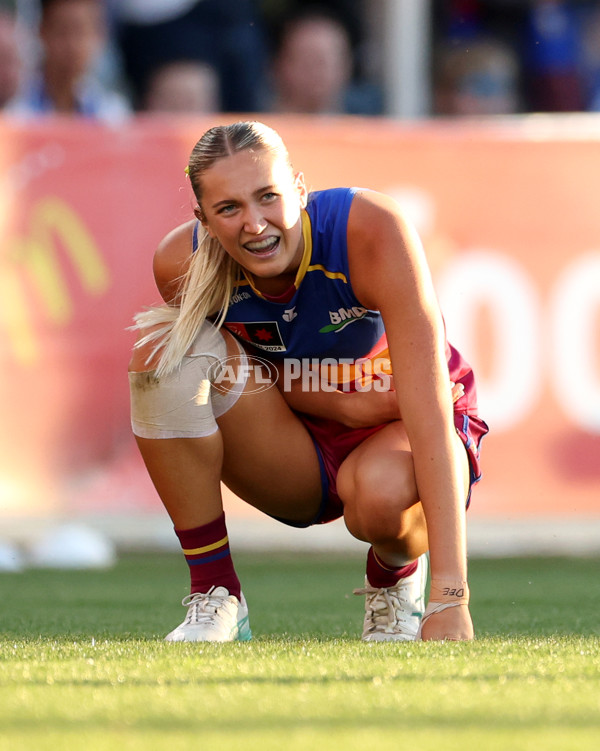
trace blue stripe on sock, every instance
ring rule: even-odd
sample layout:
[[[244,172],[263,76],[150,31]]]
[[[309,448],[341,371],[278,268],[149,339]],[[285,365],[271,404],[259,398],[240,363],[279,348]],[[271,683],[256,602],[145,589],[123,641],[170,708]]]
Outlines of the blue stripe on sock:
[[[226,549],[214,555],[198,559],[192,559],[186,558],[188,565],[192,566],[199,565],[207,563],[221,559],[228,556],[230,553],[228,546]]]

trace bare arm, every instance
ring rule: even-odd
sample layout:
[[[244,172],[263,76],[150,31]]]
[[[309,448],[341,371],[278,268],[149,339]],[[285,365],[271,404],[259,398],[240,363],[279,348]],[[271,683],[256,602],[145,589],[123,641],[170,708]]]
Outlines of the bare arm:
[[[153,261],[153,270],[157,287],[164,301],[172,305],[181,289],[182,277],[188,267],[192,251],[192,237],[195,221],[191,221],[172,230],[160,243],[155,253]]]
[[[413,229],[405,222],[397,205],[392,199],[377,193],[365,192],[356,196],[351,209],[348,227],[349,261],[354,291],[363,305],[381,312],[387,332],[399,408],[411,445],[417,486],[427,523],[431,563],[432,581],[467,581],[465,518],[465,502],[467,491],[461,466],[457,459],[456,434],[453,421],[452,396],[445,351],[445,338],[442,319],[420,242]],[[468,608],[450,608],[427,622],[430,638],[440,638],[449,633],[452,638],[468,638],[472,633]],[[444,635],[436,635],[436,624],[444,624]]]
[[[297,411],[316,416],[335,420],[351,428],[359,428],[379,425],[401,418],[397,396],[393,384],[393,376],[389,376],[389,389],[384,391],[371,388],[361,391],[345,392],[341,390],[330,392],[321,389],[313,391],[303,389],[301,379],[294,379],[289,384],[281,374],[282,368],[273,363],[281,371],[277,384],[289,406]],[[453,403],[464,395],[464,384],[450,382]]]
[[[302,379],[287,380],[281,375],[282,366],[276,366],[281,371],[277,384],[289,406],[294,410],[315,416],[335,420],[351,428],[369,427],[382,424],[400,418],[398,403],[392,384],[389,391],[377,391],[373,389],[351,392],[303,389]]]

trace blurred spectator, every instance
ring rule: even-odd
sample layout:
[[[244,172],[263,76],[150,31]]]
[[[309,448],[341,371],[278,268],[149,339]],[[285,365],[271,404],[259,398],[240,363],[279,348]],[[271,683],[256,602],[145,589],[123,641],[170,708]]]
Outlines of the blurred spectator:
[[[193,60],[180,60],[164,64],[152,71],[146,87],[142,109],[147,112],[180,113],[212,113],[221,110],[218,73],[211,65]]]
[[[581,37],[578,10],[577,6],[561,0],[535,0],[527,12],[525,28],[524,70],[527,101],[530,109],[547,112],[576,111],[585,109],[584,91],[579,68]]]
[[[23,63],[19,46],[19,30],[15,16],[10,10],[0,7],[0,109],[4,108],[7,103],[17,94],[21,80],[23,68]]]
[[[315,7],[330,14],[343,23],[350,36],[353,50],[355,55],[365,37],[365,24],[366,16],[373,17],[374,5],[380,0],[336,0],[260,0],[260,6],[263,19],[270,38],[276,37],[284,19],[288,19],[300,12],[310,10]]]
[[[517,56],[510,48],[497,40],[481,38],[462,42],[458,45],[442,45],[435,55],[433,83],[433,110],[435,115],[462,116],[501,115],[519,112],[519,65]]]
[[[582,19],[581,61],[582,67],[582,79],[584,90],[586,110],[595,112],[600,111],[600,2],[586,11]]]
[[[324,7],[310,6],[296,11],[282,21],[276,41],[270,69],[270,81],[272,89],[271,110],[279,112],[315,114],[334,114],[338,113],[374,115],[382,112],[382,103],[378,92],[371,86],[355,84],[353,80],[354,63],[350,35],[346,26],[337,16]]]
[[[93,74],[94,66],[106,43],[108,29],[103,0],[41,0],[41,12],[39,35],[42,57],[38,71],[26,82],[20,93],[10,106],[9,111],[17,116],[28,117],[52,113],[63,113],[86,116],[109,122],[120,122],[131,112],[128,102],[122,94],[104,87]]]
[[[431,0],[433,26],[436,42],[453,43],[458,46],[472,42],[474,38],[485,36],[500,40],[511,48],[517,56],[519,67],[520,111],[558,112],[589,110],[599,76],[599,47],[592,28],[594,15],[600,11],[599,0],[469,0]]]
[[[263,109],[266,54],[266,45],[259,0],[124,0],[112,3],[117,29],[117,36],[126,74],[131,84],[137,107],[143,109],[145,93],[154,71],[165,64],[185,59],[210,64],[218,73],[222,109],[231,112],[251,112]]]

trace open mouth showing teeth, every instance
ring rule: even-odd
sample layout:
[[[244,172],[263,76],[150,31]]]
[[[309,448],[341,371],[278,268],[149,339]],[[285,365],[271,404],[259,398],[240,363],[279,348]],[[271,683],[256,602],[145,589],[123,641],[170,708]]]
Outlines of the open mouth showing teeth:
[[[274,250],[279,245],[279,238],[272,236],[261,241],[248,243],[244,244],[244,248],[250,252],[256,254],[266,254]]]

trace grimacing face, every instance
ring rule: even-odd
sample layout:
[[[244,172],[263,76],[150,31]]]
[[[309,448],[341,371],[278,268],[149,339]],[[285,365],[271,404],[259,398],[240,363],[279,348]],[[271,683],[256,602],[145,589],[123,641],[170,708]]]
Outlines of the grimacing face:
[[[254,277],[257,287],[261,288],[261,279],[275,280],[280,276],[287,284],[287,277],[295,274],[302,257],[303,247],[301,209],[306,206],[307,192],[302,173],[293,174],[286,157],[266,149],[246,149],[216,161],[201,177],[201,207],[198,215],[210,236],[217,239],[226,251]],[[266,286],[273,287],[273,281]]]

